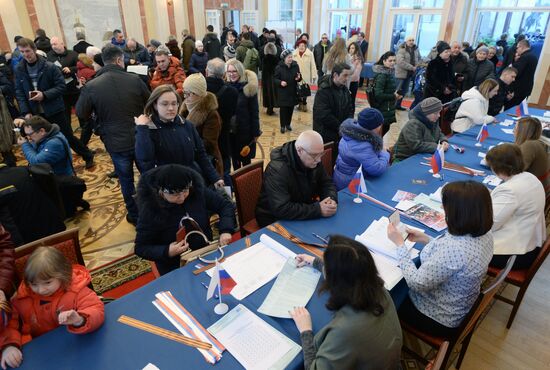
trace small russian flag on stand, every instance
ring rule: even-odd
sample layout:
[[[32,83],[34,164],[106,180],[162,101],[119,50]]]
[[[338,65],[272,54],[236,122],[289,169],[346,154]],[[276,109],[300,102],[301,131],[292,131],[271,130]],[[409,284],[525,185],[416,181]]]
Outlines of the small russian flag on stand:
[[[434,175],[438,174],[444,166],[444,151],[441,145],[439,143],[438,146],[433,155],[431,158],[431,165],[432,171]]]
[[[214,294],[217,287],[221,295],[228,295],[237,284],[224,268],[216,261],[216,265],[210,282],[208,287],[207,296],[207,300],[211,298]]]
[[[527,99],[524,99],[520,104],[516,106],[516,115],[519,117],[528,116],[529,114]]]
[[[362,166],[361,164],[359,168],[352,179],[348,185],[348,187],[349,191],[353,194],[363,193],[367,193],[367,189],[365,181],[362,170]]]
[[[489,135],[488,129],[486,124],[483,124],[482,128],[480,130],[476,139],[479,143],[483,142]]]

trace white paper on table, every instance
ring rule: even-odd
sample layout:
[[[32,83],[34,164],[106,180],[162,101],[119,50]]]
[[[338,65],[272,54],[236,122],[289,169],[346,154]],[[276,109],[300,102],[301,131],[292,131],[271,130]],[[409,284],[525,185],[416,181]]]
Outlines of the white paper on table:
[[[413,201],[409,200],[402,200],[397,204],[395,208],[400,210],[402,211],[406,211],[415,205],[417,204]]]
[[[484,178],[483,183],[492,186],[497,186],[503,181],[495,175],[489,175]]]
[[[393,261],[382,255],[375,253],[371,253],[380,276],[384,282],[384,286],[388,291],[392,289],[403,277],[402,271],[399,267],[394,265]]]
[[[258,309],[259,312],[269,316],[284,318],[291,318],[289,311],[296,307],[305,307],[314,293],[321,275],[321,272],[310,266],[298,267],[296,265],[295,259],[289,258],[286,262],[282,270],[279,274],[273,286],[262,304]]]
[[[141,370],[161,370],[158,367],[153,364],[149,363]]]
[[[207,329],[237,360],[241,365],[247,369],[284,369],[293,360],[295,356],[301,352],[301,347],[260,318],[241,304],[239,304],[217,322]]]
[[[389,219],[386,217],[382,217],[378,220],[374,220],[364,232],[360,235],[355,235],[355,240],[360,242],[373,252],[386,256],[394,266],[397,266],[397,246],[387,237],[387,228],[389,224]],[[407,240],[404,244],[411,253],[412,258],[414,258],[418,255],[418,251],[412,248],[416,242],[414,242]],[[423,230],[404,223],[403,224],[408,228],[423,231]]]
[[[432,200],[437,202],[442,203],[442,191],[443,187],[447,184],[444,184],[444,185],[438,188],[435,192],[430,194],[429,197]]]
[[[127,66],[127,72],[136,73],[134,74],[143,75],[148,75],[148,66],[144,65],[130,65],[132,66]]]
[[[545,111],[543,115],[545,117],[546,117],[550,118],[550,111]]]
[[[504,121],[499,124],[506,127],[513,125],[514,123],[514,121],[509,119],[505,119]]]
[[[504,133],[509,134],[513,134],[513,129],[506,129],[503,128],[501,129]]]
[[[425,205],[435,210],[442,212],[444,212],[442,205],[442,203],[434,201],[427,195],[423,193],[420,193],[414,200],[414,202],[418,204],[420,203]]]
[[[487,157],[486,156],[486,153],[482,152],[478,152],[478,157],[483,158]]]
[[[222,264],[224,268],[237,284],[231,292],[232,296],[239,300],[243,299],[270,281],[279,274],[288,258],[294,258],[296,254],[265,234],[260,235],[260,242],[233,255],[227,258]],[[214,273],[212,268],[206,272],[210,277]]]

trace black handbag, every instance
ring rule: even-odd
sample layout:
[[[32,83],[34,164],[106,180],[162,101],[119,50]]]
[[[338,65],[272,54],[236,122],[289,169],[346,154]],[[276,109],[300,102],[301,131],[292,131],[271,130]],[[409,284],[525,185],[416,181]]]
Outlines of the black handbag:
[[[305,83],[307,82],[302,82],[297,84],[297,94],[298,98],[305,98],[311,96],[311,90],[309,84]]]

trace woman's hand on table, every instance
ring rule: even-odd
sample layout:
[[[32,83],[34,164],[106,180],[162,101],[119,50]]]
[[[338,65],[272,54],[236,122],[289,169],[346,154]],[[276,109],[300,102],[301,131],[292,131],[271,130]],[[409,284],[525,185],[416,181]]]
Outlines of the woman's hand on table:
[[[295,258],[296,265],[297,267],[310,266],[312,265],[315,258],[312,256],[305,254],[297,254]]]
[[[289,313],[296,325],[300,333],[307,331],[312,330],[312,323],[310,314],[305,307],[297,307]]]

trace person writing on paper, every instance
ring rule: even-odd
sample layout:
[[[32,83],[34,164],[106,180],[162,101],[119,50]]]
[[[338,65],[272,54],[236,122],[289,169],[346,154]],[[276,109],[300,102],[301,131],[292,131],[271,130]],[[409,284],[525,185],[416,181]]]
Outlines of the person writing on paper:
[[[0,364],[2,369],[19,367],[23,360],[22,347],[31,340],[48,332],[62,325],[66,326],[69,332],[75,334],[86,334],[96,330],[101,326],[104,320],[104,305],[94,291],[88,287],[91,281],[91,276],[84,266],[78,265],[71,265],[70,261],[57,249],[53,247],[38,247],[30,256],[25,264],[24,279],[11,301],[12,309],[12,316],[1,337],[2,357]]]
[[[399,369],[402,340],[402,333],[394,304],[379,275],[372,256],[367,248],[359,242],[343,236],[335,235],[330,238],[323,260],[304,254],[296,255],[297,266],[311,265],[324,273],[324,281],[319,291],[328,293],[327,308],[334,313],[333,319],[315,335],[312,330],[312,321],[308,311],[305,307],[296,308],[290,313],[300,333],[304,357],[304,369]]]
[[[485,160],[496,176],[504,181],[491,192],[494,214],[494,224],[492,229],[495,241],[494,255],[490,265],[502,269],[511,255],[517,255],[514,265],[512,270],[529,268],[536,258],[545,239],[546,235],[544,211],[545,201],[545,194],[543,186],[536,176],[528,172],[524,172],[524,164],[522,152],[519,146],[507,143],[496,146],[487,152]]]
[[[447,139],[441,131],[438,122],[442,108],[442,104],[440,100],[433,97],[422,100],[409,114],[409,120],[402,129],[393,150],[395,159],[399,161],[419,153],[434,153],[440,142],[446,152],[449,146]]]
[[[384,118],[381,112],[373,108],[366,108],[360,112],[356,121],[352,119],[346,119],[342,124],[340,128],[340,134],[342,137],[339,144],[338,156],[334,170],[333,179],[338,191],[348,186],[361,164],[364,177],[379,176],[384,173],[389,166],[389,162],[390,156],[389,152],[383,149],[383,141],[381,135]]]
[[[202,177],[195,171],[189,167],[177,164],[167,164],[153,169],[143,174],[138,184],[137,199],[140,215],[136,229],[135,254],[147,260],[154,261],[160,274],[166,274],[180,266],[180,254],[190,248],[194,250],[204,247],[207,243],[200,235],[192,234],[185,243],[185,234],[195,230],[202,232],[208,239],[212,240],[212,231],[210,227],[210,215],[219,214],[218,230],[220,235],[219,242],[221,246],[229,244],[235,227],[234,217],[235,213],[234,207],[231,201],[205,186]]]
[[[499,89],[499,85],[497,81],[493,79],[487,79],[480,84],[479,87],[473,87],[462,94],[463,101],[460,105],[456,114],[456,118],[451,124],[451,129],[455,132],[461,133],[469,129],[475,125],[489,124],[495,121],[494,117],[488,114],[489,104],[489,100],[498,94]]]
[[[541,181],[546,192],[550,192],[550,178],[548,175],[550,163],[547,151],[547,145],[540,140],[542,132],[542,125],[539,119],[532,117],[521,117],[516,123],[514,129],[515,143],[520,147],[522,154],[524,167],[524,171],[531,173],[537,177]]]
[[[332,180],[327,174],[321,162],[324,151],[323,140],[320,134],[311,130],[307,130],[298,136],[297,140],[288,142],[281,146],[274,149],[271,153],[271,160],[265,171],[261,191],[256,208],[256,219],[259,226],[264,227],[278,220],[298,220],[313,219],[323,217],[330,217],[337,212],[337,192]]]
[[[457,333],[459,326],[470,310],[479,295],[481,285],[493,253],[493,237],[490,231],[493,224],[493,209],[489,192],[483,184],[472,181],[457,181],[445,185],[442,190],[442,202],[446,217],[448,232],[439,238],[433,239],[418,230],[407,229],[409,241],[426,244],[420,254],[421,265],[417,268],[404,244],[403,236],[392,223],[388,224],[388,238],[397,246],[398,262],[409,288],[409,294],[398,310],[400,320],[433,336],[449,337]]]

